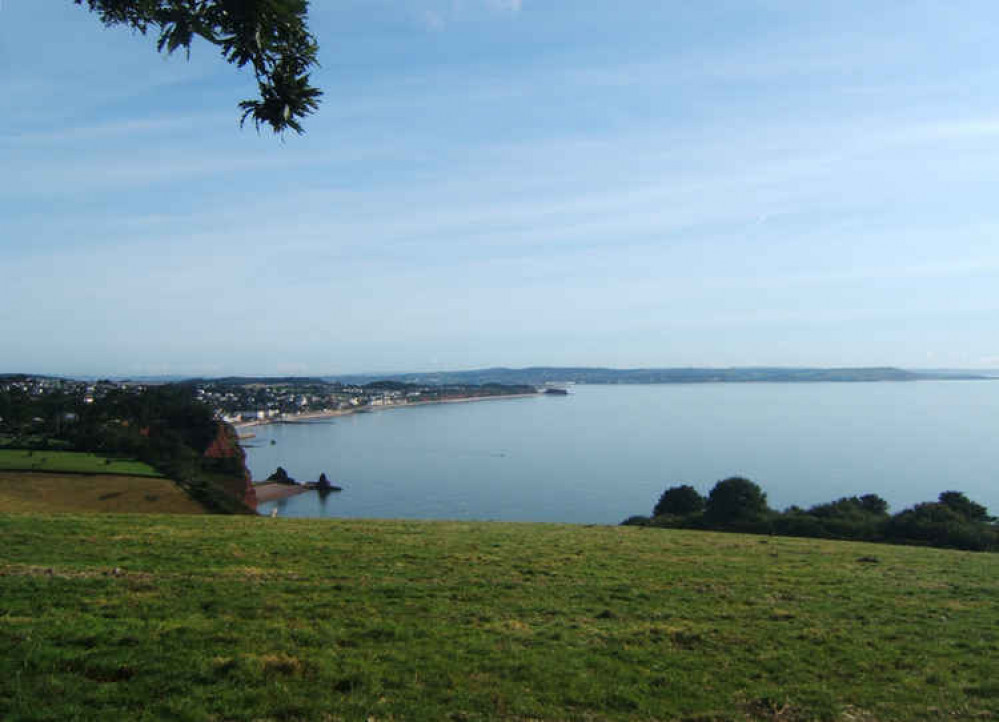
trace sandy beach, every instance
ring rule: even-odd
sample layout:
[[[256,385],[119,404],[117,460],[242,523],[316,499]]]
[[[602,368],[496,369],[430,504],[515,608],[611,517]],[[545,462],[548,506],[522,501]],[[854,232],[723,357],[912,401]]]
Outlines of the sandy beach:
[[[544,394],[540,392],[533,393],[487,396],[460,397],[452,398],[427,400],[396,404],[390,404],[375,406],[366,406],[347,409],[307,412],[266,419],[260,419],[232,424],[234,428],[239,429],[278,423],[304,423],[345,416],[361,413],[368,413],[393,409],[400,409],[425,405],[507,400],[538,397]]]
[[[304,493],[310,490],[303,485],[295,484],[282,484],[274,482],[263,482],[252,485],[256,494],[258,504],[260,503],[274,501]]]

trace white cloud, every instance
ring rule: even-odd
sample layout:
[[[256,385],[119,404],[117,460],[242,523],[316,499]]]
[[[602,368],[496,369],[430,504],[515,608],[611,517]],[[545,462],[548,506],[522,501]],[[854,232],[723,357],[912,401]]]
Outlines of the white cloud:
[[[517,13],[521,11],[523,6],[523,0],[486,0],[486,4],[492,9],[505,12]]]
[[[231,121],[231,114],[212,113],[187,115],[139,118],[130,118],[87,125],[66,126],[47,130],[21,132],[15,131],[0,135],[0,141],[7,140],[19,142],[54,143],[110,139],[120,143],[124,137],[174,131],[189,131],[193,132],[209,123],[227,122]]]
[[[428,30],[436,32],[441,31],[453,24],[485,12],[496,15],[515,15],[521,12],[524,4],[524,0],[450,0],[446,2],[442,0],[437,0],[433,2],[428,2],[424,8],[417,13],[418,22]]]

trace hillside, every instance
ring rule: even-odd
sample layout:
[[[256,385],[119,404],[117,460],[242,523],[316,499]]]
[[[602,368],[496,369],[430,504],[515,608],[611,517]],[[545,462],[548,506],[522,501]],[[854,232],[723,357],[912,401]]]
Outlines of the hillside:
[[[990,377],[969,372],[951,371],[913,371],[889,367],[855,368],[738,367],[734,368],[650,368],[628,369],[582,367],[530,367],[526,368],[490,368],[477,370],[373,375],[354,375],[331,377],[335,381],[360,384],[382,379],[421,384],[521,384],[538,385],[549,383],[609,384],[770,383],[852,382],[985,379]]]
[[[642,528],[512,524],[294,520],[242,517],[81,516],[0,515],[5,557],[0,564],[0,719],[455,720],[495,719],[878,720],[992,719],[999,713],[999,556],[954,551]]]
[[[74,495],[81,485],[64,474],[163,476],[178,484],[180,498],[192,497],[198,508],[217,513],[253,514],[256,500],[234,428],[217,418],[215,410],[197,397],[196,389],[184,386],[128,386],[105,381],[94,384],[31,377],[0,383],[0,470],[53,474],[46,482],[47,494]],[[142,491],[132,482],[123,482],[113,489],[113,479],[104,479],[97,497],[84,495],[77,498],[83,505],[70,505],[71,510],[108,510],[100,496]],[[128,507],[116,506],[114,510],[127,511]]]

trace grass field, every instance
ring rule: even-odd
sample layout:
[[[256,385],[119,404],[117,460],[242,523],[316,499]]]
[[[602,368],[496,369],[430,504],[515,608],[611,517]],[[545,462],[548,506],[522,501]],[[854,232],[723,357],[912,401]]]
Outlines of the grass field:
[[[46,450],[0,449],[0,471],[37,471],[59,473],[82,473],[107,475],[116,474],[136,476],[162,477],[160,473],[147,464],[136,460],[105,457],[90,453]]]
[[[1,719],[356,720],[813,720],[893,720],[994,719],[999,713],[999,556],[930,549],[621,527],[268,519],[245,517],[65,516],[0,515],[0,649],[0,715]]]
[[[20,472],[0,471],[0,512],[45,513],[49,512],[158,513],[164,514],[179,513],[197,514],[204,513],[204,509],[171,480],[144,476],[105,475],[99,474],[60,474],[36,472]]]

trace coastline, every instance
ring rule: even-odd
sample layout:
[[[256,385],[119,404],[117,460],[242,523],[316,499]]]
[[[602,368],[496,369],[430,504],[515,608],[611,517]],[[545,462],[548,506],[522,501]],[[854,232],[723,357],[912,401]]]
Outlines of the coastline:
[[[304,493],[311,490],[301,484],[283,484],[275,482],[263,481],[265,482],[253,483],[253,488],[257,497],[257,504],[268,502],[277,501]]]
[[[248,428],[283,423],[293,424],[347,416],[355,414],[435,404],[460,403],[494,400],[519,399],[543,396],[542,392],[535,393],[466,397],[420,401],[401,404],[391,404],[372,407],[368,406],[357,408],[307,412],[288,417],[255,420],[231,424],[237,431]],[[303,484],[283,484],[267,481],[250,481],[256,496],[257,504],[281,500],[312,491]]]
[[[241,429],[283,423],[293,424],[340,417],[356,414],[429,405],[530,398],[544,396],[543,392],[482,396],[473,396],[417,401],[398,404],[389,404],[374,406],[366,406],[347,409],[328,410],[299,413],[294,415],[232,423],[234,429]]]

